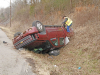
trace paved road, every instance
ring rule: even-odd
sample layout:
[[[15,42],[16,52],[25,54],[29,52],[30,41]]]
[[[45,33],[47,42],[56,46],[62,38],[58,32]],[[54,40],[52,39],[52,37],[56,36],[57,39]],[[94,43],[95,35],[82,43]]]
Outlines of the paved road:
[[[11,40],[9,40],[5,33],[0,29],[0,75],[37,75],[33,73],[32,70],[31,66],[29,66],[29,62],[28,64],[25,59],[21,57],[21,55],[17,52],[19,51],[14,50],[13,47]],[[7,44],[4,44],[3,41],[7,42]]]

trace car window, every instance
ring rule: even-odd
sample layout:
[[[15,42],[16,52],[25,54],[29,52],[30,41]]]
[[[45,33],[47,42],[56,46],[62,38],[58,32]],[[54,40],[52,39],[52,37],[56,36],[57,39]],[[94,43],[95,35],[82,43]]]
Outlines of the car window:
[[[60,38],[59,41],[60,39],[60,45],[64,45],[64,38]]]
[[[56,38],[52,38],[50,39],[53,44],[53,45],[58,46],[58,39]]]

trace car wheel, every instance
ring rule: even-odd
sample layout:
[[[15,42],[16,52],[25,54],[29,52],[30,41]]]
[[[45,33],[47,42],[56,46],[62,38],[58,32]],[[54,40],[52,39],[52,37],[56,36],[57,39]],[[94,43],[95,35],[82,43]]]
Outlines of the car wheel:
[[[22,33],[20,32],[18,32],[14,34],[14,37],[18,36]]]
[[[41,22],[39,21],[34,21],[32,24],[32,26],[35,26],[39,32],[41,32],[45,29],[44,28]]]
[[[58,50],[53,50],[49,52],[49,55],[58,56],[60,53],[60,51]]]

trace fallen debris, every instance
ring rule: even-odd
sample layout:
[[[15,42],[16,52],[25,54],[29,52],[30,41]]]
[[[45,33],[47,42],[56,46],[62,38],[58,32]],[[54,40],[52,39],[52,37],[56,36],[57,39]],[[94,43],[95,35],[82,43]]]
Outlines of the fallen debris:
[[[81,67],[78,67],[78,69],[81,69]]]
[[[4,44],[7,44],[7,42],[3,41]]]
[[[23,50],[23,48],[19,48],[18,50]]]

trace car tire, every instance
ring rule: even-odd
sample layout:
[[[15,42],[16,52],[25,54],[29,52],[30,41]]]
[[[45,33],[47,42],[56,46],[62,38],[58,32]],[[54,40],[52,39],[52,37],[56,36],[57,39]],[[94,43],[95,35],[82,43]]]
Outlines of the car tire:
[[[42,23],[39,21],[34,21],[32,24],[32,26],[35,26],[39,32],[40,32],[44,31],[44,27]]]
[[[49,55],[58,56],[60,53],[60,51],[58,50],[53,50],[49,52]]]
[[[14,37],[18,36],[22,33],[20,32],[18,32],[14,34]]]

